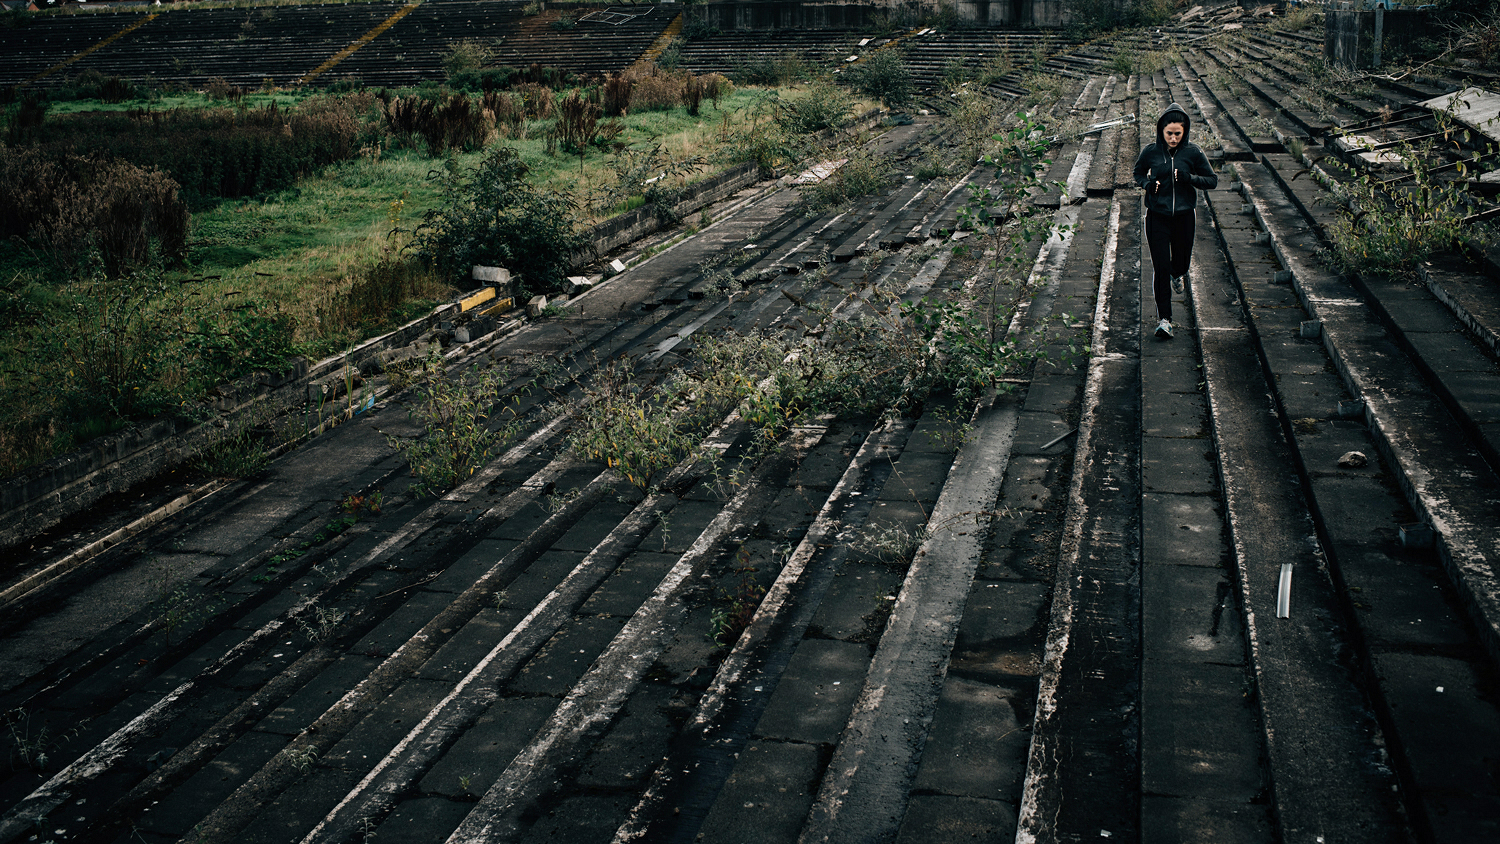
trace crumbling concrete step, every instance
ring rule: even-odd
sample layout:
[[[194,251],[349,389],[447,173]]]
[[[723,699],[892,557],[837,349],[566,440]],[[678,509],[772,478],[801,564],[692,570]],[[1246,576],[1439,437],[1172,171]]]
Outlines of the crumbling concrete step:
[[[1489,350],[1490,355],[1500,357],[1500,301],[1496,300],[1494,280],[1487,275],[1475,272],[1474,264],[1455,261],[1449,256],[1437,256],[1434,260],[1426,262],[1418,268],[1424,282],[1431,293],[1446,305],[1465,326],[1476,340]]]
[[[1492,658],[1500,655],[1500,581],[1494,568],[1500,557],[1500,539],[1487,526],[1496,507],[1500,507],[1500,484],[1479,450],[1467,444],[1465,434],[1408,359],[1392,340],[1355,289],[1320,267],[1315,257],[1321,246],[1306,226],[1299,210],[1279,191],[1271,175],[1260,165],[1238,165],[1248,199],[1266,230],[1279,260],[1290,274],[1292,287],[1310,319],[1320,321],[1324,344],[1351,393],[1363,402],[1362,416],[1370,423],[1416,514],[1437,533],[1439,550]]]
[[[1273,73],[1266,73],[1267,65],[1256,61],[1254,71],[1241,73],[1237,78],[1296,128],[1301,136],[1320,137],[1328,132],[1339,121],[1331,115],[1325,116],[1317,113],[1300,97],[1296,85],[1288,83]],[[1240,66],[1242,70],[1253,65],[1248,59],[1241,59]],[[1233,53],[1229,52],[1228,60],[1233,61]]]
[[[1242,68],[1225,63],[1212,53],[1200,51],[1196,53],[1203,61],[1194,61],[1193,66],[1200,79],[1206,80],[1208,89],[1214,96],[1222,114],[1235,124],[1237,130],[1248,142],[1254,152],[1283,152],[1279,137],[1300,135],[1300,129],[1289,122],[1267,101],[1241,80]]]
[[[1139,676],[1140,645],[1138,620],[1140,540],[1138,514],[1141,486],[1138,448],[1117,440],[1108,433],[1140,430],[1139,351],[1138,266],[1117,260],[1121,250],[1139,249],[1139,227],[1121,228],[1113,215],[1114,242],[1106,245],[1092,339],[1094,354],[1088,371],[1077,445],[1077,458],[1057,573],[1023,796],[1018,819],[1017,841],[1049,841],[1098,836],[1102,830],[1129,838],[1136,834],[1132,820],[1140,817],[1140,771],[1134,743],[1128,739],[1139,730],[1135,677]]]
[[[1215,226],[1200,226],[1191,275],[1191,292],[1211,424],[1213,452],[1221,480],[1239,597],[1263,734],[1277,841],[1317,835],[1334,816],[1361,840],[1399,842],[1407,836],[1395,775],[1386,764],[1385,738],[1358,678],[1359,664],[1353,657],[1360,635],[1343,624],[1347,597],[1329,566],[1319,536],[1350,537],[1354,531],[1382,527],[1365,521],[1312,524],[1303,489],[1284,480],[1302,470],[1295,444],[1287,440],[1288,420],[1266,413],[1267,394],[1311,398],[1320,390],[1293,389],[1291,384],[1311,377],[1330,394],[1341,389],[1331,372],[1311,372],[1304,352],[1316,346],[1287,329],[1301,312],[1266,273],[1275,260],[1267,245],[1253,238],[1253,219],[1240,211],[1241,196],[1223,187],[1207,196]],[[1339,472],[1323,463],[1314,495],[1353,494],[1334,486],[1360,484],[1359,495],[1401,506],[1389,489],[1378,489],[1373,470]],[[1266,383],[1265,372],[1279,373],[1272,387]],[[1304,415],[1311,410],[1298,404],[1288,411]],[[1245,365],[1260,356],[1264,367]]]
[[[1493,467],[1500,467],[1500,378],[1500,370],[1493,348],[1482,343],[1476,346],[1464,320],[1444,300],[1425,286],[1414,286],[1404,280],[1370,274],[1353,277],[1357,288],[1387,326]],[[1338,204],[1310,178],[1303,178],[1297,194],[1297,207],[1318,230],[1326,229]],[[1307,173],[1305,163],[1286,156],[1266,156],[1263,163],[1285,193],[1293,194],[1289,186],[1300,183],[1290,175]],[[1490,288],[1487,307],[1496,308],[1498,298]]]
[[[1227,160],[1233,161],[1254,160],[1251,141],[1234,121],[1224,115],[1218,99],[1212,94],[1199,76],[1191,63],[1185,61],[1181,68],[1182,83],[1192,101],[1218,140]]]
[[[1266,664],[1258,681],[1271,747],[1276,798],[1285,836],[1319,827],[1318,816],[1335,813],[1359,825],[1361,840],[1406,840],[1408,823],[1431,840],[1460,840],[1479,835],[1500,797],[1490,789],[1454,785],[1470,758],[1427,722],[1410,708],[1413,683],[1445,688],[1440,702],[1465,735],[1488,736],[1500,733],[1500,714],[1482,690],[1494,673],[1481,639],[1466,622],[1460,600],[1435,551],[1402,542],[1395,521],[1413,517],[1401,495],[1380,479],[1391,468],[1381,459],[1379,437],[1360,420],[1338,415],[1339,402],[1350,400],[1344,382],[1326,356],[1332,347],[1309,322],[1302,298],[1267,271],[1277,260],[1256,221],[1235,192],[1215,191],[1210,198],[1221,237],[1231,258],[1243,316],[1211,293],[1199,296],[1200,308],[1222,310],[1226,332],[1203,338],[1227,343],[1244,324],[1254,341],[1280,420],[1279,427],[1297,460],[1303,487],[1311,497],[1316,538],[1293,543],[1289,618],[1269,610],[1281,587],[1275,565],[1243,568],[1246,607],[1254,609],[1258,659]],[[1245,408],[1215,430],[1220,441],[1239,439],[1266,417],[1243,380],[1250,373],[1236,353],[1216,367],[1205,352],[1208,387],[1215,402]],[[1239,482],[1246,503],[1230,527],[1238,533],[1266,520],[1272,484],[1249,475]],[[1263,540],[1241,541],[1235,543],[1247,561],[1281,545]],[[1226,480],[1255,469],[1253,459],[1231,462],[1227,450],[1220,458]],[[1343,685],[1351,676],[1363,686],[1369,703],[1352,700]],[[1330,712],[1309,709],[1311,700],[1334,702]],[[1269,434],[1261,451],[1278,451],[1277,437]],[[1308,758],[1308,748],[1319,748],[1327,762]],[[1369,341],[1346,335],[1340,339],[1358,346]],[[1331,660],[1329,642],[1342,642]],[[1308,696],[1307,689],[1322,685],[1324,692]],[[1387,766],[1401,779],[1399,792]]]

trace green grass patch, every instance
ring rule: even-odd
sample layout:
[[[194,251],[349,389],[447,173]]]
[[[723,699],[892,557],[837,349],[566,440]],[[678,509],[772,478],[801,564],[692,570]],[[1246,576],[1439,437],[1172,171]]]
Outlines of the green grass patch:
[[[384,97],[417,97],[446,102],[450,95],[439,87],[341,95],[267,90],[234,92],[231,97],[132,88],[128,98],[21,101],[0,109],[0,145],[46,152],[65,163],[105,126],[149,136],[198,126],[236,141],[242,162],[198,138],[191,156],[167,143],[110,143],[113,154],[152,180],[180,175],[194,186],[183,191],[190,214],[181,256],[131,247],[107,262],[90,258],[88,236],[71,238],[57,225],[44,243],[19,216],[0,248],[0,477],[155,414],[201,417],[199,400],[211,387],[299,354],[318,360],[413,318],[454,294],[457,268],[423,265],[410,247],[419,223],[446,202],[441,171],[471,171],[498,145],[513,147],[536,191],[570,195],[579,228],[641,204],[666,203],[686,184],[745,159],[744,126],[772,122],[763,91],[736,87],[714,102],[704,98],[696,116],[682,105],[611,117],[593,140],[568,153],[553,138],[555,118],[493,122],[484,148],[432,158],[422,137],[392,131],[383,111]],[[68,167],[55,167],[49,182],[31,186],[27,207],[62,208],[52,197],[67,196]],[[292,127],[292,142],[279,147],[268,127],[279,119]],[[129,205],[97,201],[115,220],[128,219]],[[88,350],[112,350],[107,362],[90,361]],[[89,78],[79,84],[121,89],[109,80]],[[238,127],[250,127],[261,139],[250,145]],[[791,101],[806,100],[813,90],[787,92]],[[253,182],[221,175],[257,173]],[[298,140],[306,125],[317,142]]]

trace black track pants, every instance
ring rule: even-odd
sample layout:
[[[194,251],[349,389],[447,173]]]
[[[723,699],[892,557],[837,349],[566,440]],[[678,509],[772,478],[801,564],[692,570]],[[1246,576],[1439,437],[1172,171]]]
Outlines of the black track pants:
[[[1191,211],[1173,216],[1148,210],[1146,218],[1146,232],[1154,270],[1153,287],[1159,319],[1172,320],[1172,292],[1170,281],[1172,276],[1187,275],[1195,231],[1195,212]]]

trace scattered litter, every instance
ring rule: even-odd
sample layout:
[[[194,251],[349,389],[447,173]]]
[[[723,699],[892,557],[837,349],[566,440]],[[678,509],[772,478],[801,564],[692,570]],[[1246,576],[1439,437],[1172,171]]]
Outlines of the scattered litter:
[[[1444,688],[1443,686],[1440,686],[1436,687],[1436,692],[1438,693],[1442,693],[1444,692]]]
[[[1075,426],[1063,434],[1058,436],[1041,447],[1041,450],[1045,450],[1059,443],[1068,437],[1073,435],[1078,431],[1078,427]]]
[[[1292,578],[1292,563],[1283,563],[1281,567],[1279,582],[1277,602],[1277,618],[1289,618],[1290,612],[1290,594]]]
[[[1420,523],[1399,524],[1399,540],[1402,547],[1418,549],[1432,547],[1435,542],[1434,530],[1429,524]]]

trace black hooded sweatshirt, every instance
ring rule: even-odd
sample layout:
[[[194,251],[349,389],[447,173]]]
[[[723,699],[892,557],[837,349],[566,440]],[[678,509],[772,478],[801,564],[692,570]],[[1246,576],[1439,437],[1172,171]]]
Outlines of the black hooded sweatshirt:
[[[1217,187],[1218,179],[1202,149],[1189,142],[1191,121],[1184,109],[1175,102],[1170,104],[1156,123],[1156,141],[1142,150],[1134,167],[1134,181],[1145,190],[1146,209],[1169,216],[1191,213],[1197,204],[1197,189],[1211,189]],[[1169,149],[1163,134],[1166,124],[1181,122],[1184,128],[1183,140],[1175,151]],[[1153,192],[1152,182],[1160,182],[1160,189]]]

